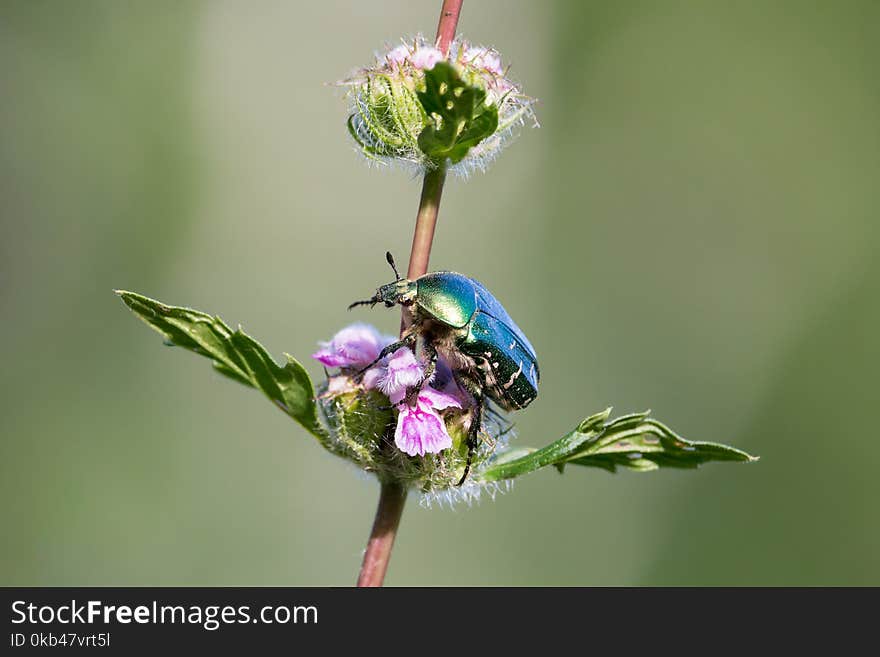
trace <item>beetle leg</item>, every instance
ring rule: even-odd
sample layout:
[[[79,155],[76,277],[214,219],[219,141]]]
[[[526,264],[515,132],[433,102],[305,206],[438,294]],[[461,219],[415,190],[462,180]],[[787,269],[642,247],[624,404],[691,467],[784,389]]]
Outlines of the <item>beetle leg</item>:
[[[466,460],[465,469],[460,480],[455,486],[459,487],[464,483],[469,473],[473,458],[473,455],[478,445],[480,431],[482,422],[483,400],[482,395],[480,395],[474,408],[471,422],[471,426],[468,433],[467,444],[468,450]]]
[[[423,348],[427,357],[427,361],[424,367],[422,378],[418,384],[408,389],[405,398],[406,403],[412,408],[415,404],[419,393],[423,387],[433,375],[436,369],[436,364],[438,356],[436,348],[428,340],[423,343]]]
[[[482,419],[485,406],[485,398],[481,387],[471,380],[465,377],[455,376],[456,382],[473,396],[475,404],[472,413],[471,423],[468,431],[467,444],[468,449],[465,467],[463,474],[456,486],[459,487],[464,483],[469,473],[473,458],[473,455],[479,443],[479,436],[482,426]]]
[[[414,348],[417,338],[417,333],[411,330],[404,335],[400,340],[389,345],[382,349],[376,359],[360,370],[354,375],[353,380],[358,383],[360,382],[367,371],[378,363],[384,358],[403,347]]]
[[[438,354],[435,346],[431,343],[426,341],[424,344],[424,350],[427,356],[427,362],[424,368],[424,373],[422,381],[418,387],[421,388],[435,373]]]

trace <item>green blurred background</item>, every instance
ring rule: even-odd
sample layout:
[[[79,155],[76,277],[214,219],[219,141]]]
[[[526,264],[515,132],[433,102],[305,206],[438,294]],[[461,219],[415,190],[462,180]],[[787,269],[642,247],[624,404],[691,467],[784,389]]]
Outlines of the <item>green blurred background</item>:
[[[609,404],[618,414],[647,408],[688,438],[728,442],[763,456],[758,465],[710,464],[697,471],[610,474],[586,469],[544,472],[519,480],[511,493],[469,509],[427,510],[409,501],[387,581],[396,585],[880,584],[878,400],[880,270],[877,210],[880,199],[880,2],[621,2],[468,0],[459,29],[467,38],[498,47],[538,106],[541,130],[528,129],[487,173],[446,188],[432,263],[485,280],[530,337],[542,359],[542,396],[517,419],[520,444],[542,445]],[[239,321],[276,355],[286,350],[306,361],[317,343],[354,318],[344,307],[387,279],[386,248],[406,259],[420,184],[404,171],[370,170],[357,155],[344,127],[347,103],[331,85],[389,40],[435,28],[440,2],[153,2],[1,0],[0,9],[0,337],[3,344],[0,475],[0,585],[345,585],[353,583],[377,498],[377,484],[328,454],[258,394],[214,375],[204,360],[170,348],[129,313],[110,290],[121,287]],[[393,332],[398,314],[377,309],[357,315]]]

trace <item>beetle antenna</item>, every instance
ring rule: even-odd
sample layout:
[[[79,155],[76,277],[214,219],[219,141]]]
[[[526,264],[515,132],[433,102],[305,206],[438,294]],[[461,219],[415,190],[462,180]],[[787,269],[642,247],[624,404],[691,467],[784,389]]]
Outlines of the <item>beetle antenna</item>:
[[[374,306],[378,301],[375,296],[370,299],[366,300],[356,301],[352,303],[348,306],[348,310],[350,310],[357,306],[364,305],[369,305]]]
[[[386,259],[388,263],[391,267],[394,272],[396,277],[396,281],[402,280],[399,274],[393,257],[390,251],[386,251]]]

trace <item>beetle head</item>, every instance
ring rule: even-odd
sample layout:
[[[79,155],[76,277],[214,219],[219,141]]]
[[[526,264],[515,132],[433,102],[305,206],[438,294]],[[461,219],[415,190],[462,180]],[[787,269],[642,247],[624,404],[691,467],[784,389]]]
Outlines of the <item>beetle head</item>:
[[[400,277],[393,258],[390,252],[386,252],[386,259],[395,274],[396,281],[380,286],[377,290],[374,296],[369,299],[355,302],[349,305],[349,309],[361,305],[367,305],[374,306],[378,303],[383,303],[386,307],[390,308],[397,304],[407,306],[412,304],[415,300],[417,292],[417,284],[413,281]]]

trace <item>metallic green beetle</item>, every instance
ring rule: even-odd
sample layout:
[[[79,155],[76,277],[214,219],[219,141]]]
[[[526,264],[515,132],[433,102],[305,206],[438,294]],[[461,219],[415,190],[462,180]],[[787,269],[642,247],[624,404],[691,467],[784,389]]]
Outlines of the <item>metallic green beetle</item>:
[[[438,354],[448,363],[458,384],[475,398],[474,412],[468,435],[468,452],[465,470],[458,486],[466,480],[477,444],[487,397],[507,411],[525,408],[537,397],[540,372],[534,348],[497,299],[478,281],[458,273],[446,271],[428,273],[414,280],[400,278],[390,252],[385,256],[394,271],[396,280],[378,288],[374,296],[369,299],[352,303],[349,307],[382,303],[389,308],[399,304],[411,310],[413,321],[398,341],[384,348],[372,365],[403,346],[414,348],[419,337],[423,338],[423,347],[428,360],[425,370],[425,381],[433,374]]]

